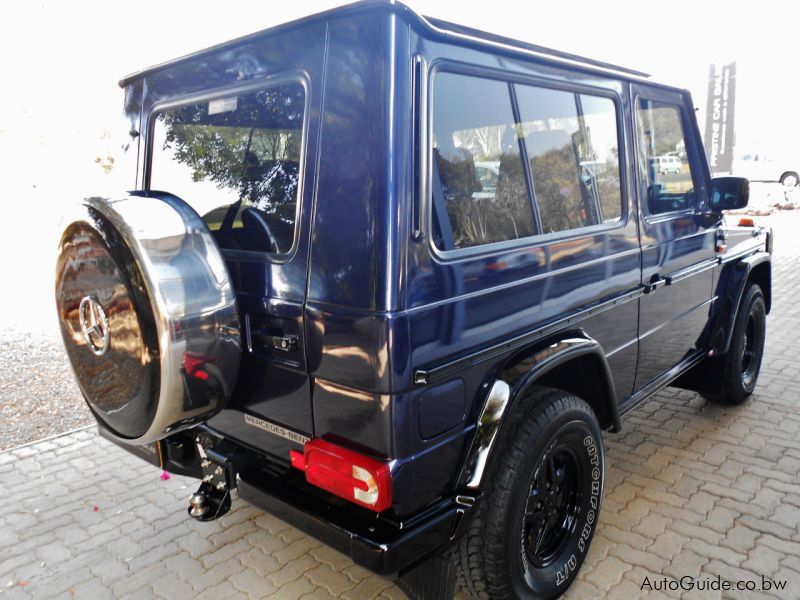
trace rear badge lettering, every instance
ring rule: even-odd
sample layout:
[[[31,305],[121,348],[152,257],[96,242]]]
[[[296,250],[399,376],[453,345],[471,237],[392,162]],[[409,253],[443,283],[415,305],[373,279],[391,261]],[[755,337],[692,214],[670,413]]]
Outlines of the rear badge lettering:
[[[300,444],[304,444],[310,440],[310,438],[306,436],[260,418],[255,417],[249,414],[245,414],[244,417],[246,423],[264,430],[271,433]]]

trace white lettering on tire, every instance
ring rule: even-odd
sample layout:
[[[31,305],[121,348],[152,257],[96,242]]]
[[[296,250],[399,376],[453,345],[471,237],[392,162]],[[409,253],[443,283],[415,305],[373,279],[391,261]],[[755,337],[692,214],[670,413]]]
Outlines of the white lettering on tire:
[[[592,533],[594,524],[596,520],[600,502],[601,477],[600,456],[594,436],[588,435],[582,441],[589,457],[590,463],[593,467],[591,471],[591,490],[589,500],[589,509],[586,516],[586,520],[578,541],[578,548],[581,554],[586,552],[588,541]],[[573,553],[556,575],[556,585],[561,586],[567,581],[571,573],[577,566],[577,561]]]

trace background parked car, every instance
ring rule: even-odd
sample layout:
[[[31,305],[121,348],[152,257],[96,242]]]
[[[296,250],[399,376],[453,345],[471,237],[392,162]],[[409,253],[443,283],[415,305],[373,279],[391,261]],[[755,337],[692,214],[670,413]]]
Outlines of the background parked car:
[[[676,156],[664,155],[666,156],[657,156],[650,159],[650,163],[657,172],[661,174],[673,174],[682,173],[683,165],[680,159]]]
[[[734,158],[733,167],[733,175],[744,177],[752,181],[777,181],[789,187],[799,186],[800,178],[798,174],[800,170],[800,161],[796,164],[792,164],[787,160],[773,160],[771,157],[758,153],[740,155]]]

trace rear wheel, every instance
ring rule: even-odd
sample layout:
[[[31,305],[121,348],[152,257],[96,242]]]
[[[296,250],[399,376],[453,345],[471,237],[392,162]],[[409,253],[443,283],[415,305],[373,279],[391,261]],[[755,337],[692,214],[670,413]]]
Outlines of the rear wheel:
[[[733,405],[742,403],[753,393],[760,371],[765,343],[766,321],[766,307],[764,297],[760,287],[751,283],[744,291],[736,317],[729,351],[723,358],[722,381],[720,393],[710,397],[715,401]]]
[[[779,180],[781,184],[791,187],[797,186],[800,182],[800,177],[797,172],[791,171],[787,171],[782,174]]]
[[[534,388],[523,398],[497,451],[499,457],[478,513],[456,551],[460,579],[472,595],[479,598],[555,598],[569,587],[585,557],[598,521],[604,477],[604,456],[600,426],[592,410],[585,401],[564,391],[548,388]]]

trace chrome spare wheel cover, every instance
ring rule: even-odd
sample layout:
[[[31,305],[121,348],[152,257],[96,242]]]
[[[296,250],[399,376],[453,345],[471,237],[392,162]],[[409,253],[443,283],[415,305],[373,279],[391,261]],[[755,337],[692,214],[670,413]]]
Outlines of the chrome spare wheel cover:
[[[142,193],[115,200],[92,198],[85,200],[62,232],[56,271],[56,304],[65,347],[83,395],[96,417],[113,437],[130,444],[146,444],[209,418],[223,407],[232,394],[238,374],[241,348],[235,293],[219,249],[202,219],[181,199],[165,193]]]

